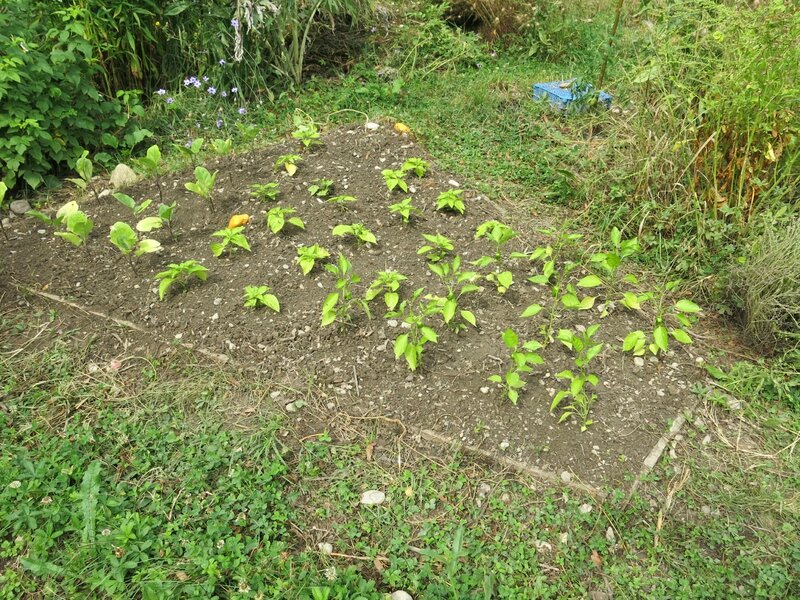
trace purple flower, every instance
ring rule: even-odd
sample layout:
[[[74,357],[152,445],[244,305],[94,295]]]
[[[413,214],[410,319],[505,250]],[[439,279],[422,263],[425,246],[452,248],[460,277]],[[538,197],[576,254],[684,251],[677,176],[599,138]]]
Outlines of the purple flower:
[[[231,25],[234,29],[238,29],[239,25],[239,20],[235,18],[234,17],[231,21]]]
[[[203,76],[203,82],[207,82],[209,81],[209,77],[207,76]]]
[[[218,129],[222,127],[223,123],[222,119],[217,119],[216,122],[216,126]]]
[[[184,144],[184,147],[189,148],[193,147],[192,146],[192,140],[188,141]]]
[[[238,88],[236,87],[231,88],[231,94],[236,94],[238,92]]]
[[[224,91],[221,91],[220,96],[224,98],[228,95],[226,91],[222,90]]]
[[[226,65],[226,61],[224,59],[220,59],[219,64],[220,66],[224,66]]]
[[[196,77],[192,76],[184,80],[184,83],[183,81],[185,87],[189,87],[191,85],[195,85],[198,81]]]
[[[195,80],[193,83],[194,87],[200,89],[198,88],[202,87],[202,83],[198,80]]]
[[[370,32],[372,33],[375,33],[377,31],[377,27],[373,26],[370,28]]]
[[[207,87],[207,92],[211,95],[215,95],[217,91],[218,90],[214,87],[212,86],[208,88]]]
[[[238,109],[238,113],[241,115],[243,115],[247,113],[247,109],[243,107],[241,107]]]
[[[170,97],[169,96],[166,100],[167,105],[168,104],[170,104],[174,103],[174,98]]]
[[[162,89],[157,90],[155,93],[162,96],[166,94],[166,90],[162,88]]]

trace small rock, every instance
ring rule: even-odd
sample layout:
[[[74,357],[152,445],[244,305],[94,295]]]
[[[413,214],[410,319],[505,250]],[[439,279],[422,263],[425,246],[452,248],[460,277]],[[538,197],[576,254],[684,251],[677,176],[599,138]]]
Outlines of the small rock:
[[[702,443],[704,445],[708,445],[712,440],[712,436],[709,434],[708,434],[703,438]]]
[[[270,393],[270,397],[271,399],[275,399],[279,397],[280,396],[282,392],[279,390],[275,390],[271,392]]]
[[[608,527],[606,533],[605,532],[605,537],[608,542],[613,545],[616,544],[616,538],[615,533],[612,527]]]
[[[701,511],[704,515],[709,516],[711,513],[711,509],[709,506],[705,505],[704,505],[702,506],[701,507]]]
[[[120,190],[135,183],[138,179],[138,177],[132,169],[123,163],[119,163],[114,169],[110,177],[110,183],[115,190]]]
[[[572,478],[572,474],[566,471],[563,471],[560,475],[562,482],[566,484],[571,482]]]
[[[382,504],[385,500],[385,495],[382,491],[374,490],[364,492],[361,496],[360,503],[365,506],[378,505]]]
[[[567,544],[569,540],[569,533],[565,532],[559,535],[559,540],[561,544]]]
[[[510,494],[506,492],[501,495],[501,501],[505,504],[510,504],[511,502],[511,498]]]
[[[285,407],[286,412],[290,413],[294,413],[298,410],[296,406],[293,402],[289,403]]]
[[[221,298],[215,298],[213,301],[214,306],[219,306],[223,301],[223,299]]]
[[[742,407],[742,402],[734,397],[728,396],[726,402],[727,406],[729,410],[736,411],[740,410]]]
[[[38,229],[37,232],[38,234],[43,235],[47,233],[48,232],[44,229]]]
[[[111,195],[111,190],[107,188],[98,193],[98,197],[101,198],[101,199]]]
[[[390,596],[390,600],[413,600],[413,597],[404,590],[397,590],[392,592]]]
[[[489,494],[491,490],[491,486],[484,482],[480,484],[477,494],[481,497],[484,497]]]
[[[508,441],[504,441],[500,443],[499,448],[503,451],[507,450],[510,446],[510,444]]]
[[[388,327],[396,328],[398,325],[398,321],[394,319],[388,319],[386,323]]]
[[[589,600],[612,600],[613,596],[606,592],[596,590],[589,593]]]
[[[11,212],[18,215],[23,215],[27,212],[31,210],[31,207],[27,200],[18,200],[11,202],[10,207]]]
[[[583,503],[579,508],[580,513],[585,514],[587,514],[591,512],[593,508],[592,505],[591,505],[587,503]]]
[[[2,221],[2,225],[5,229],[6,228],[11,226],[11,220],[8,218],[3,218]]]
[[[480,392],[484,394],[488,394],[490,390],[490,388],[486,386],[480,388]]]
[[[552,546],[549,542],[540,540],[535,540],[534,542],[534,546],[540,551],[546,550],[547,551],[552,551]]]
[[[333,545],[327,542],[321,542],[319,543],[318,544],[318,548],[322,553],[327,554],[331,554],[333,551]]]
[[[364,125],[367,130],[374,131],[378,130],[380,128],[380,124],[379,124],[375,122],[368,122]]]
[[[455,188],[458,188],[460,184],[455,180],[454,179],[450,179],[447,183],[451,186]]]
[[[643,367],[645,363],[643,358],[638,356],[633,358],[635,366],[639,367]]]

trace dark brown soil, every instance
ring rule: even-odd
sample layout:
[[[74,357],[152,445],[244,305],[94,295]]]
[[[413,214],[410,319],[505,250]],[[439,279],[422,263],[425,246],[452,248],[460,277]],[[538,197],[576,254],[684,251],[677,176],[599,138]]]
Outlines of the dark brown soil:
[[[109,225],[120,219],[132,224],[138,220],[112,198],[82,200],[81,206],[96,223],[88,245],[75,249],[30,218],[13,220],[13,241],[0,243],[0,292],[16,297],[18,284],[54,293],[113,316],[140,324],[158,337],[193,343],[263,369],[285,384],[274,397],[289,402],[312,382],[338,399],[329,409],[343,407],[352,413],[390,416],[556,472],[571,471],[580,479],[595,484],[621,483],[626,475],[639,470],[642,460],[676,414],[695,403],[688,387],[696,375],[695,355],[683,348],[640,366],[620,351],[621,340],[630,330],[648,327],[639,316],[619,309],[601,319],[598,310],[577,314],[565,310],[556,327],[575,327],[601,322],[599,338],[607,344],[594,369],[601,376],[591,429],[581,434],[577,422],[560,423],[548,410],[552,396],[565,385],[553,375],[572,365],[568,351],[558,342],[542,351],[546,364],[534,370],[517,406],[513,406],[486,378],[507,368],[509,359],[500,335],[510,325],[526,340],[536,338],[543,317],[520,319],[522,309],[533,302],[546,303],[546,291],[525,282],[533,267],[525,260],[512,264],[516,285],[503,297],[487,281],[484,291],[464,298],[464,307],[476,313],[478,328],[455,333],[436,322],[441,341],[426,346],[423,368],[415,374],[393,356],[392,343],[403,325],[383,317],[379,299],[374,302],[372,321],[361,315],[352,324],[320,328],[322,299],[334,289],[335,279],[319,266],[304,278],[295,261],[297,245],[317,243],[350,259],[366,287],[377,271],[393,269],[409,277],[401,290],[406,297],[418,286],[438,295],[444,291],[416,250],[423,244],[421,234],[439,232],[453,240],[466,263],[492,251],[489,242],[473,239],[477,224],[496,217],[505,221],[523,234],[511,244],[513,250],[531,249],[544,239],[535,233],[538,218],[501,207],[465,186],[466,215],[451,215],[434,210],[437,194],[452,187],[449,176],[433,167],[422,180],[410,175],[414,204],[425,210],[420,220],[405,226],[387,207],[407,195],[386,192],[380,170],[398,167],[407,157],[427,157],[422,147],[384,126],[374,133],[359,126],[328,132],[324,146],[307,155],[295,178],[272,172],[274,158],[297,148],[289,142],[265,151],[207,163],[208,168],[218,170],[215,214],[203,201],[184,189],[183,183],[192,179],[191,168],[165,179],[165,199],[177,200],[175,243],[164,230],[153,234],[164,246],[162,253],[140,259],[135,274],[107,240]],[[264,214],[269,207],[249,198],[251,183],[280,182],[279,205],[296,207],[307,228],[274,235],[265,226]],[[208,281],[173,291],[160,303],[154,275],[167,264],[196,258],[211,270]],[[209,251],[210,233],[224,227],[235,212],[255,216],[245,230],[253,250],[217,260]],[[359,199],[346,211],[310,196],[306,186],[320,176],[335,180],[335,193],[352,195]],[[282,313],[243,308],[242,296],[245,285],[269,285],[280,300]],[[376,247],[359,246],[330,234],[334,224],[362,222],[379,237]],[[125,191],[138,200],[159,196],[152,181]],[[303,419],[302,408],[292,418]]]

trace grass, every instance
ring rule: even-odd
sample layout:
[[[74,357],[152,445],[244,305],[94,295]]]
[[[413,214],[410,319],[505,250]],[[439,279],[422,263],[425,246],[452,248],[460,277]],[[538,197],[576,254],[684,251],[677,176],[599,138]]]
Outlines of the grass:
[[[632,499],[613,489],[603,503],[562,489],[547,488],[509,472],[499,472],[456,455],[428,456],[406,440],[389,439],[379,420],[359,422],[334,417],[312,436],[296,431],[268,402],[272,383],[235,370],[208,371],[183,353],[164,363],[134,356],[111,364],[83,337],[55,334],[68,326],[53,313],[24,317],[5,314],[0,347],[0,569],[0,598],[384,598],[384,593],[403,588],[417,598],[585,598],[590,591],[612,593],[619,598],[796,598],[800,555],[797,439],[799,418],[768,398],[749,402],[740,415],[718,408],[713,399],[693,418],[684,440]],[[359,505],[360,494],[370,488],[385,491],[387,502],[374,508]],[[320,550],[319,543],[331,543],[333,554]],[[311,395],[307,416],[313,419],[314,401]]]

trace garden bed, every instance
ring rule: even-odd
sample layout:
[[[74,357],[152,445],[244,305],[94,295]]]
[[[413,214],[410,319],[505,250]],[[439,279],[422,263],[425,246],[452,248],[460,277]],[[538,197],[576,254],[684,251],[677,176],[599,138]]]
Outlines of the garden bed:
[[[559,306],[556,327],[576,330],[599,322],[597,338],[605,344],[591,369],[599,376],[591,425],[583,433],[575,420],[562,423],[549,410],[553,396],[567,385],[554,374],[574,367],[571,352],[557,340],[539,351],[545,364],[534,365],[516,406],[487,377],[505,372],[511,364],[501,335],[512,326],[522,340],[535,340],[546,317],[519,318],[530,303],[550,304],[549,288],[528,283],[525,278],[540,272],[539,263],[521,259],[507,262],[516,283],[502,296],[491,282],[480,281],[483,291],[462,296],[461,307],[473,312],[478,324],[454,333],[438,317],[429,319],[438,334],[438,343],[426,344],[421,368],[414,372],[392,352],[394,339],[404,331],[401,318],[385,318],[380,296],[371,303],[372,319],[358,313],[352,322],[321,327],[321,307],[337,280],[319,264],[305,277],[296,264],[297,246],[318,244],[349,259],[363,282],[356,288],[363,292],[378,271],[395,270],[408,277],[399,290],[403,299],[423,285],[429,293],[444,294],[444,288],[417,250],[424,242],[421,234],[442,234],[452,240],[465,268],[484,272],[467,264],[494,251],[491,242],[474,239],[477,226],[490,219],[500,219],[520,234],[508,244],[511,251],[529,251],[548,241],[537,229],[537,216],[498,205],[432,166],[423,178],[408,175],[414,193],[388,192],[381,175],[382,169],[397,169],[409,157],[428,157],[413,139],[384,126],[374,132],[355,125],[326,133],[323,146],[306,153],[295,177],[272,170],[277,156],[298,150],[293,141],[260,152],[207,161],[206,166],[217,174],[214,213],[205,201],[183,188],[193,177],[191,169],[163,177],[165,201],[177,201],[174,226],[177,242],[163,229],[150,235],[162,242],[162,252],[137,259],[135,273],[108,240],[109,226],[119,220],[133,224],[138,219],[111,197],[81,199],[80,206],[96,223],[86,246],[73,248],[32,217],[13,221],[10,242],[0,243],[6,292],[16,294],[22,285],[51,293],[140,327],[129,334],[142,340],[159,338],[189,343],[268,372],[277,383],[274,400],[291,411],[291,418],[303,421],[303,408],[290,403],[302,398],[310,385],[328,395],[323,405],[334,411],[395,417],[407,424],[558,474],[565,471],[593,485],[618,484],[641,468],[643,460],[680,411],[695,404],[689,385],[698,377],[693,347],[674,344],[665,356],[637,360],[621,351],[622,341],[632,330],[653,328],[646,319],[619,306],[601,318],[599,305],[587,311],[572,311]],[[231,214],[253,215],[245,231],[252,249],[215,259],[210,250],[210,234],[225,227]],[[161,302],[155,276],[165,265],[195,259],[210,269],[207,282],[193,281],[184,290],[174,286]],[[274,205],[296,207],[306,230],[288,228],[275,236],[265,225],[265,212]],[[281,303],[281,312],[243,307],[243,289],[250,285],[268,285]],[[322,177],[334,180],[334,193],[358,198],[346,210],[309,195],[308,184]],[[331,235],[333,226],[361,222],[377,236],[378,243],[366,245]],[[434,210],[439,193],[462,186],[466,210],[464,215]],[[278,181],[281,191],[275,203],[262,204],[249,196],[251,184]],[[424,212],[408,225],[387,208],[409,195]],[[137,200],[159,197],[154,181],[144,181],[125,191]],[[588,273],[577,269],[575,279]]]

